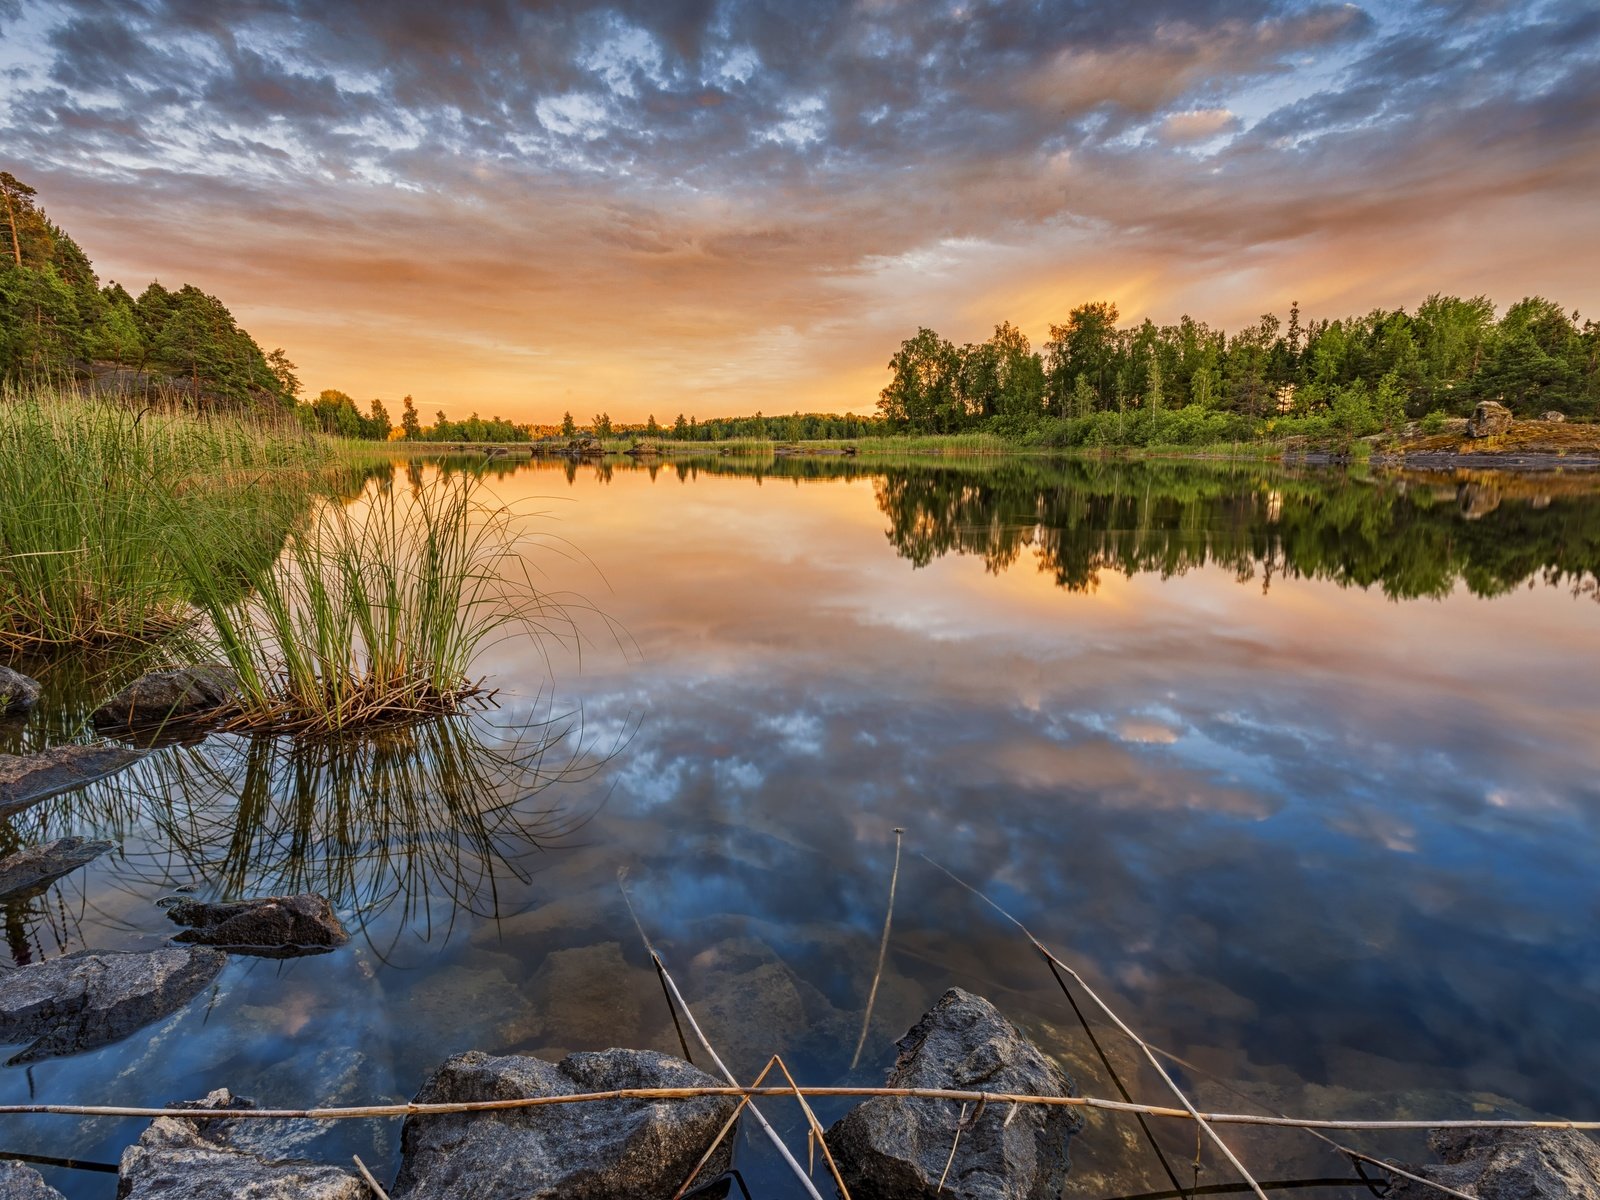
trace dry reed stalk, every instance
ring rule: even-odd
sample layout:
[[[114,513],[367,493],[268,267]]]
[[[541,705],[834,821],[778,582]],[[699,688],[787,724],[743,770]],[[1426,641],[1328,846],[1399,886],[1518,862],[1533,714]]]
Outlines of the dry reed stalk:
[[[1600,1132],[1600,1121],[1564,1120],[1484,1120],[1464,1119],[1420,1120],[1309,1119],[1222,1112],[1192,1112],[1187,1109],[1078,1096],[1056,1097],[951,1089],[837,1086],[812,1087],[800,1086],[805,1097],[852,1098],[889,1097],[1085,1108],[1207,1123],[1281,1128],[1380,1132],[1455,1129],[1579,1131]],[[483,1101],[291,1109],[204,1110],[206,1119],[295,1119],[316,1120],[367,1119],[493,1111],[623,1099],[688,1099],[720,1095],[755,1098],[794,1096],[791,1086],[747,1087],[734,1085],[690,1088],[649,1088],[615,1089],[602,1092]],[[0,1105],[0,1115],[57,1115],[195,1119],[195,1109],[38,1103]]]
[[[868,997],[861,1030],[850,1065],[852,1072],[857,1067],[867,1038],[876,996],[879,988],[886,957],[886,952],[890,934],[900,862],[904,829],[898,826],[894,830],[896,838],[894,863],[890,883],[886,915],[881,937],[876,968]]]
[[[1248,1170],[1195,1107],[1171,1077],[1147,1043],[1134,1032],[1087,983],[1079,973],[1052,953],[1022,922],[992,899],[923,853],[923,858],[965,889],[981,899],[1018,928],[1042,956],[1072,977],[1089,997],[1125,1035],[1138,1045],[1163,1081],[1207,1136],[1251,1188],[1259,1200],[1268,1200],[1265,1193]]]
[[[385,1190],[378,1182],[358,1155],[353,1155],[353,1160],[359,1172],[378,1200],[391,1200]]]
[[[966,1119],[966,1104],[963,1103],[959,1111],[957,1125],[948,1157],[937,1186],[935,1190],[936,1194],[942,1193],[957,1150]]]
[[[750,1098],[747,1094],[741,1098],[739,1103],[719,1131],[715,1138],[688,1175],[684,1182],[670,1200],[679,1200],[692,1186],[695,1180],[715,1153],[717,1148],[734,1126],[744,1109],[750,1102]],[[751,1087],[759,1087],[778,1060],[775,1054],[752,1083]]]
[[[730,1084],[737,1087],[736,1079],[709,1042],[685,999],[647,935],[634,909],[625,884],[626,869],[618,869],[618,885],[643,942],[663,980],[667,985],[699,1043],[717,1069]],[[813,1200],[824,1200],[801,1166],[756,1105],[752,1102],[749,1106],[750,1113],[797,1177]]]
[[[851,1200],[851,1195],[838,1167],[825,1140],[825,1134],[820,1123],[805,1098],[803,1091],[793,1077],[780,1055],[774,1055],[774,1060],[788,1082],[799,1105],[807,1120],[816,1145],[820,1147],[831,1174],[839,1191],[841,1200]]]

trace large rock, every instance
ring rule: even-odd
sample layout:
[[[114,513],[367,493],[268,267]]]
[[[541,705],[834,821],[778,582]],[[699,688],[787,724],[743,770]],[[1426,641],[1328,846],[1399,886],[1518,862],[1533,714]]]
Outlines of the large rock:
[[[36,893],[55,881],[112,849],[113,843],[105,841],[90,841],[76,836],[62,838],[20,850],[0,860],[0,901],[15,900]]]
[[[1472,438],[1483,438],[1504,433],[1510,428],[1513,422],[1513,416],[1511,410],[1499,402],[1486,400],[1478,403],[1468,421],[1467,431]]]
[[[37,681],[8,667],[0,666],[0,717],[11,715],[29,710],[37,704],[41,693],[41,687]]]
[[[37,1171],[18,1160],[0,1160],[0,1200],[64,1200],[60,1192],[48,1185]]]
[[[237,676],[226,667],[207,665],[146,673],[134,680],[95,711],[92,718],[98,728],[147,728],[171,722],[194,722],[223,712],[233,703],[238,687]]]
[[[1589,1200],[1600,1195],[1600,1147],[1586,1134],[1575,1130],[1435,1129],[1429,1136],[1430,1149],[1443,1163],[1406,1167],[1412,1172],[1443,1185],[1488,1200]],[[1401,1176],[1392,1176],[1389,1196],[1399,1200],[1432,1200],[1440,1194],[1437,1190]]]
[[[221,951],[200,947],[167,947],[149,952],[79,952],[33,965],[14,968],[0,974],[0,1043],[32,1042],[5,1065],[18,1065],[108,1045],[181,1008],[218,976],[227,959]]]
[[[73,744],[30,755],[0,755],[0,816],[9,815],[50,797],[85,785],[120,771],[142,757],[138,751],[115,747]]]
[[[190,927],[172,939],[181,943],[207,945],[256,956],[281,958],[328,952],[349,942],[349,937],[326,898],[316,894],[306,893],[289,896],[257,898],[231,902],[207,902],[184,899],[168,905],[167,914],[172,921]]]
[[[827,1141],[855,1200],[916,1200],[957,1197],[963,1200],[1055,1200],[1061,1193],[1068,1168],[1068,1141],[1083,1123],[1076,1111],[1067,1107],[987,1105],[980,1114],[967,1105],[968,1124],[955,1142],[962,1107],[953,1101],[876,1096],[856,1106],[826,1133]],[[890,1087],[951,1089],[1062,1097],[1075,1094],[1070,1079],[985,999],[953,988],[897,1043],[898,1058],[886,1082]]]
[[[206,1118],[158,1117],[135,1143],[122,1152],[118,1200],[370,1200],[369,1188],[356,1175],[338,1168],[294,1160],[270,1160],[236,1147],[231,1140],[246,1118]],[[218,1089],[198,1103],[180,1105],[198,1110],[254,1108],[253,1102],[235,1097],[226,1089]]]
[[[498,1111],[408,1117],[403,1125],[401,1170],[392,1193],[394,1200],[454,1200],[464,1197],[516,1197],[520,1200],[593,1200],[669,1198],[685,1180],[738,1103],[730,1096],[667,1100],[613,1100]],[[635,1088],[719,1086],[720,1082],[681,1060],[653,1051],[611,1050],[570,1055],[559,1063],[528,1057],[494,1057],[475,1051],[447,1060],[414,1097],[416,1103],[441,1103],[597,1092]],[[733,1152],[731,1139],[725,1139],[706,1171],[712,1175],[725,1170]]]

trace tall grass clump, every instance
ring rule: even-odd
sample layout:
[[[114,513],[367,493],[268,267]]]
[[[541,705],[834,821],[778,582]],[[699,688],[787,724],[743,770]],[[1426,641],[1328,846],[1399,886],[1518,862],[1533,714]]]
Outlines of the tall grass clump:
[[[563,607],[535,589],[524,552],[530,542],[514,512],[487,499],[481,479],[470,473],[444,473],[413,490],[380,485],[352,504],[324,502],[289,537],[275,561],[249,570],[243,592],[210,588],[203,560],[188,558],[195,602],[207,617],[198,652],[227,664],[239,677],[239,711],[230,728],[325,734],[452,713],[483,691],[470,672],[478,653],[498,637],[522,631],[537,639],[570,626]]]
[[[214,575],[235,575],[229,564],[243,553],[273,553],[270,543],[287,527],[286,497],[305,488],[278,488],[285,475],[299,475],[319,461],[323,452],[297,429],[245,417],[202,413],[176,408],[133,408],[63,390],[39,387],[0,392],[0,646],[12,651],[156,641],[187,619],[186,593],[172,550],[180,544],[210,560]]]

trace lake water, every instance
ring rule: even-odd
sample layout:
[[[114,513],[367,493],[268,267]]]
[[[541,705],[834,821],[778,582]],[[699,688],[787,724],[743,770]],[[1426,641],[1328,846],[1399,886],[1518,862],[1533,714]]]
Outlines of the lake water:
[[[1022,935],[928,860],[985,890],[1081,972],[1137,1031],[1186,1062],[1175,1073],[1202,1108],[1385,1118],[1537,1113],[1600,1117],[1596,838],[1600,757],[1600,494],[1581,481],[1287,474],[1269,469],[1050,463],[884,467],[809,460],[750,467],[727,459],[657,468],[501,462],[490,486],[532,516],[542,583],[567,599],[584,644],[504,640],[483,658],[498,704],[481,714],[343,749],[224,738],[159,751],[119,778],[15,816],[7,846],[73,833],[116,838],[121,849],[4,915],[13,960],[159,944],[173,930],[155,901],[182,886],[229,897],[308,888],[327,892],[356,936],[343,951],[289,962],[239,958],[183,1013],[111,1047],[0,1072],[0,1101],[160,1104],[225,1086],[275,1106],[407,1099],[440,1059],[467,1048],[546,1055],[617,1045],[678,1051],[671,1019],[617,880],[722,1054],[746,1078],[778,1051],[806,1083],[880,1082],[898,1036],[950,985],[981,992],[1067,1066],[1085,1094],[1118,1095],[1069,1001]],[[1171,1177],[1130,1118],[1101,1113],[1074,1142],[1069,1197],[1113,1197],[1170,1189]],[[0,1150],[113,1164],[144,1121],[4,1117]],[[48,707],[0,736],[0,750],[82,735],[85,711],[117,681],[74,663],[47,671]],[[1286,1130],[1227,1134],[1259,1179],[1350,1178],[1350,1165],[1318,1142]],[[295,1153],[343,1164],[356,1152],[385,1180],[397,1167],[398,1121],[274,1129]],[[1108,1023],[1082,1006],[1119,1080],[1139,1100],[1170,1099]],[[852,1071],[901,827],[905,833],[887,963],[860,1064]],[[755,1196],[799,1195],[764,1143],[745,1137],[737,1161]],[[1195,1183],[1193,1128],[1152,1126],[1175,1179]],[[47,1179],[72,1197],[112,1197],[113,1174],[45,1166]],[[792,1103],[763,1105],[803,1160],[804,1128]],[[1420,1137],[1350,1137],[1369,1151],[1417,1157]],[[1199,1185],[1233,1179],[1207,1149]]]

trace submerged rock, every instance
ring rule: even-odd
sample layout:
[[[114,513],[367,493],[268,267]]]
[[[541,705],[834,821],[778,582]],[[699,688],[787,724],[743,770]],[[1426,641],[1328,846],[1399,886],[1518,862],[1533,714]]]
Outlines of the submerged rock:
[[[20,850],[0,860],[0,901],[13,900],[34,893],[112,849],[113,843],[105,841],[88,841],[79,837],[67,837]]]
[[[1499,402],[1486,400],[1478,402],[1467,424],[1467,433],[1474,438],[1483,438],[1500,434],[1509,430],[1513,422],[1513,415],[1510,409]]]
[[[72,744],[29,755],[0,755],[0,816],[9,815],[50,797],[85,785],[121,771],[141,757],[140,752],[123,748]]]
[[[402,1167],[392,1193],[395,1200],[453,1200],[460,1197],[516,1196],[520,1200],[611,1200],[621,1197],[669,1197],[683,1183],[738,1104],[731,1096],[669,1100],[615,1100],[474,1113],[407,1117],[402,1130]],[[521,1056],[494,1057],[475,1051],[447,1060],[414,1096],[415,1103],[442,1103],[664,1087],[712,1087],[721,1083],[686,1062],[653,1051],[613,1050],[569,1055],[559,1063]],[[731,1140],[725,1139],[705,1171],[711,1175],[725,1170],[733,1152]]]
[[[1575,1130],[1435,1129],[1429,1134],[1429,1147],[1442,1163],[1406,1167],[1414,1173],[1439,1184],[1489,1200],[1579,1200],[1600,1196],[1600,1147],[1586,1134]],[[1390,1197],[1423,1200],[1440,1195],[1435,1189],[1401,1176],[1391,1176]]]
[[[963,1200],[1054,1200],[1062,1191],[1068,1167],[1068,1141],[1083,1123],[1075,1110],[1063,1107],[988,1105],[979,1114],[967,1105],[967,1123],[955,1141],[962,1107],[953,1101],[876,1096],[856,1106],[827,1132],[826,1139],[852,1195],[861,1200],[918,1200],[957,1196]],[[953,988],[897,1044],[898,1058],[886,1081],[889,1087],[953,1089],[1062,1097],[1075,1094],[1070,1079],[985,999]]]
[[[91,719],[98,728],[143,728],[175,721],[194,721],[220,712],[232,703],[238,688],[237,676],[224,666],[200,666],[150,672],[134,680],[95,711]]]
[[[328,900],[318,894],[305,893],[290,896],[257,898],[231,902],[207,902],[183,899],[169,905],[166,914],[177,924],[191,927],[172,939],[181,943],[207,945],[262,957],[290,957],[328,952],[349,942],[349,935],[338,920]]]
[[[227,1089],[217,1089],[201,1101],[181,1106],[197,1109],[196,1118],[158,1117],[133,1145],[124,1150],[120,1165],[119,1200],[212,1200],[238,1197],[253,1200],[370,1200],[367,1185],[352,1173],[335,1167],[294,1160],[270,1160],[236,1147],[231,1140],[244,1118],[204,1118],[204,1109],[243,1109],[255,1107],[251,1101],[233,1096]]]
[[[0,717],[7,716],[27,711],[36,705],[41,693],[41,686],[37,681],[6,666],[0,666]]]
[[[18,1160],[0,1160],[0,1200],[64,1200],[61,1193],[48,1185],[38,1171]]]
[[[0,1043],[33,1042],[5,1064],[18,1065],[108,1045],[182,1008],[219,974],[227,959],[223,952],[205,948],[167,947],[149,952],[78,952],[37,964],[15,968],[0,974]]]

